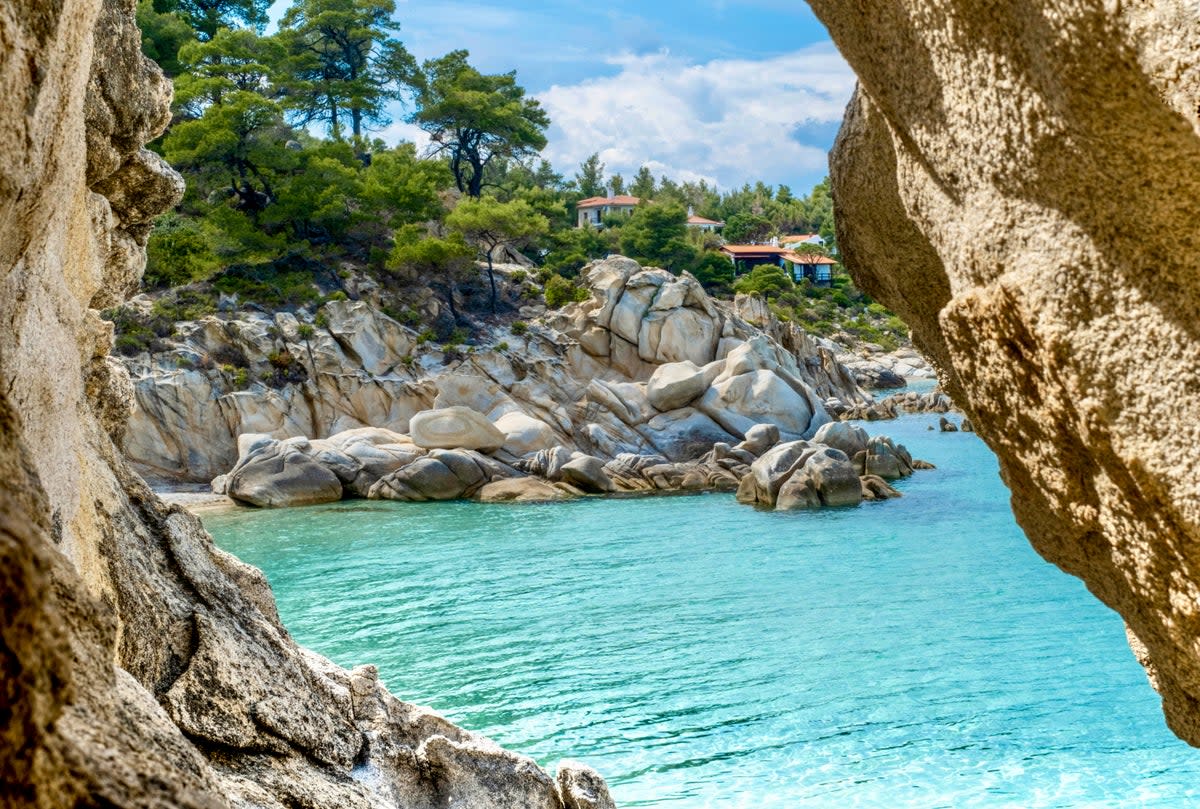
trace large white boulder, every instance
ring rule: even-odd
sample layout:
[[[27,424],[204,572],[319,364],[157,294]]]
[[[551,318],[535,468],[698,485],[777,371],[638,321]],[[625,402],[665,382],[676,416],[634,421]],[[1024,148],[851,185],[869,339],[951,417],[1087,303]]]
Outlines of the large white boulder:
[[[802,395],[771,370],[757,370],[717,380],[702,397],[697,407],[729,432],[742,438],[756,424],[770,423],[778,426],[785,440],[801,438],[808,434],[814,419],[814,404],[810,398]]]
[[[848,457],[840,450],[825,446],[809,455],[802,466],[791,474],[778,489],[775,505],[776,510],[788,510],[829,506],[851,506],[860,504],[863,498],[863,487],[856,470]]]
[[[613,333],[633,345],[638,345],[644,319],[663,285],[671,282],[675,277],[663,270],[647,270],[638,273],[629,278],[625,285],[623,293],[613,310],[609,327]]]
[[[817,443],[823,444],[840,450],[852,459],[860,452],[866,451],[871,436],[862,427],[845,422],[830,422],[820,427],[814,435],[812,440]]]
[[[709,381],[705,379],[705,371],[693,362],[685,360],[681,362],[669,363],[659,366],[651,376],[647,384],[647,395],[651,404],[660,411],[673,410],[684,406],[700,396],[708,387]]]
[[[363,369],[371,374],[384,374],[396,367],[401,358],[411,353],[416,344],[416,335],[366,303],[359,301],[334,301],[325,305],[324,311],[328,320],[328,330],[345,351],[358,359]]]
[[[643,319],[638,337],[638,354],[642,360],[654,363],[674,362],[687,360],[702,366],[714,360],[719,339],[720,322],[701,309],[689,308],[677,308],[665,311],[650,311]]]
[[[468,449],[489,452],[501,449],[507,437],[483,415],[467,407],[455,406],[420,412],[410,420],[409,432],[414,444],[425,449]]]
[[[552,428],[544,422],[522,412],[514,411],[504,414],[495,421],[495,426],[504,434],[505,439],[502,450],[515,457],[520,457],[556,446],[559,442]]]

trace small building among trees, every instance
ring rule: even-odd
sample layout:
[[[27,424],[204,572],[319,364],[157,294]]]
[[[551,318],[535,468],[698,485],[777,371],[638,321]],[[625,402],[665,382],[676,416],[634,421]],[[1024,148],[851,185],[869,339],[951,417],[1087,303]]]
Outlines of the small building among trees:
[[[642,201],[639,197],[616,195],[610,193],[608,196],[598,196],[582,200],[576,204],[577,216],[577,227],[581,228],[589,226],[598,228],[603,227],[603,218],[608,215],[614,213],[630,215]]]
[[[815,285],[828,287],[832,285],[832,270],[836,262],[831,258],[815,253],[800,253],[787,248],[775,245],[723,245],[719,251],[733,262],[735,276],[749,271],[754,267],[765,264],[773,264],[790,270],[793,278],[797,282],[806,279]]]
[[[685,222],[689,228],[706,232],[715,232],[724,226],[724,222],[717,221],[694,215],[690,215]]]

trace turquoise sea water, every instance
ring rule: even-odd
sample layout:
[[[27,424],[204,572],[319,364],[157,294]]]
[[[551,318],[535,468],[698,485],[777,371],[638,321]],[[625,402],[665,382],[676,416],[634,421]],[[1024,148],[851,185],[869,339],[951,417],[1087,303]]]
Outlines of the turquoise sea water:
[[[1175,739],[1164,726],[1158,701],[1127,647],[1120,619],[1089,596],[1081,584],[1037,558],[1014,523],[994,458],[975,435],[927,432],[935,416],[912,416],[867,428],[890,434],[939,467],[900,484],[904,499],[852,509],[779,514],[738,506],[728,494],[538,505],[347,503],[292,511],[218,513],[204,518],[220,545],[267,571],[284,620],[298,641],[347,666],[373,661],[396,696],[435,707],[457,722],[551,766],[564,756],[585,760],[605,774],[623,807],[1177,807],[1200,805],[1200,753]]]

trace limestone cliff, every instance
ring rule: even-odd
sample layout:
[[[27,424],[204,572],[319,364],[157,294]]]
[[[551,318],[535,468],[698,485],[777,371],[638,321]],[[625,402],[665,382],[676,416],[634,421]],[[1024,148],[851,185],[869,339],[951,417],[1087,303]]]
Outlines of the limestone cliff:
[[[180,178],[141,146],[167,124],[170,86],[141,53],[133,0],[5,0],[0,6],[0,301],[0,561],[0,804],[21,806],[324,807],[539,807],[612,806],[602,781],[587,768],[561,767],[557,783],[536,765],[387,694],[370,666],[347,672],[295,646],[281,625],[262,574],[218,550],[193,516],[164,506],[128,468],[116,447],[134,399],[127,374],[108,358],[112,330],[95,313],[131,293],[140,275],[149,218],[179,198]]]
[[[1200,13],[1191,5],[1167,2],[919,0],[864,6],[839,0],[812,0],[812,5],[861,79],[831,162],[841,247],[856,281],[912,324],[915,341],[942,366],[945,385],[998,456],[1019,522],[1041,555],[1085,581],[1092,592],[1124,617],[1134,646],[1160,692],[1169,724],[1184,740],[1200,745],[1200,489],[1194,467],[1200,430],[1200,233],[1194,219],[1200,192]]]

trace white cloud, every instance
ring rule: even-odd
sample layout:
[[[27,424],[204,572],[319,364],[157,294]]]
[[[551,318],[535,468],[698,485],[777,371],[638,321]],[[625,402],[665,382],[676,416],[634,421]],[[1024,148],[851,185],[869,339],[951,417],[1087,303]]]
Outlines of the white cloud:
[[[609,173],[620,172],[628,179],[645,163],[658,175],[666,174],[677,180],[706,179],[727,188],[762,179],[770,184],[799,176],[819,176],[825,173],[829,135],[840,121],[855,80],[852,71],[831,45],[825,44],[762,60],[722,59],[696,65],[665,52],[644,56],[625,55],[611,61],[619,70],[617,75],[586,80],[570,86],[555,86],[538,95],[553,121],[545,157],[568,175],[593,152],[599,152]],[[807,129],[813,137],[799,137]]]
[[[372,137],[381,138],[385,143],[393,145],[403,142],[411,142],[415,144],[419,154],[423,154],[430,144],[430,136],[415,124],[404,121],[404,113],[397,106],[392,109],[392,122],[378,131],[370,133]]]

